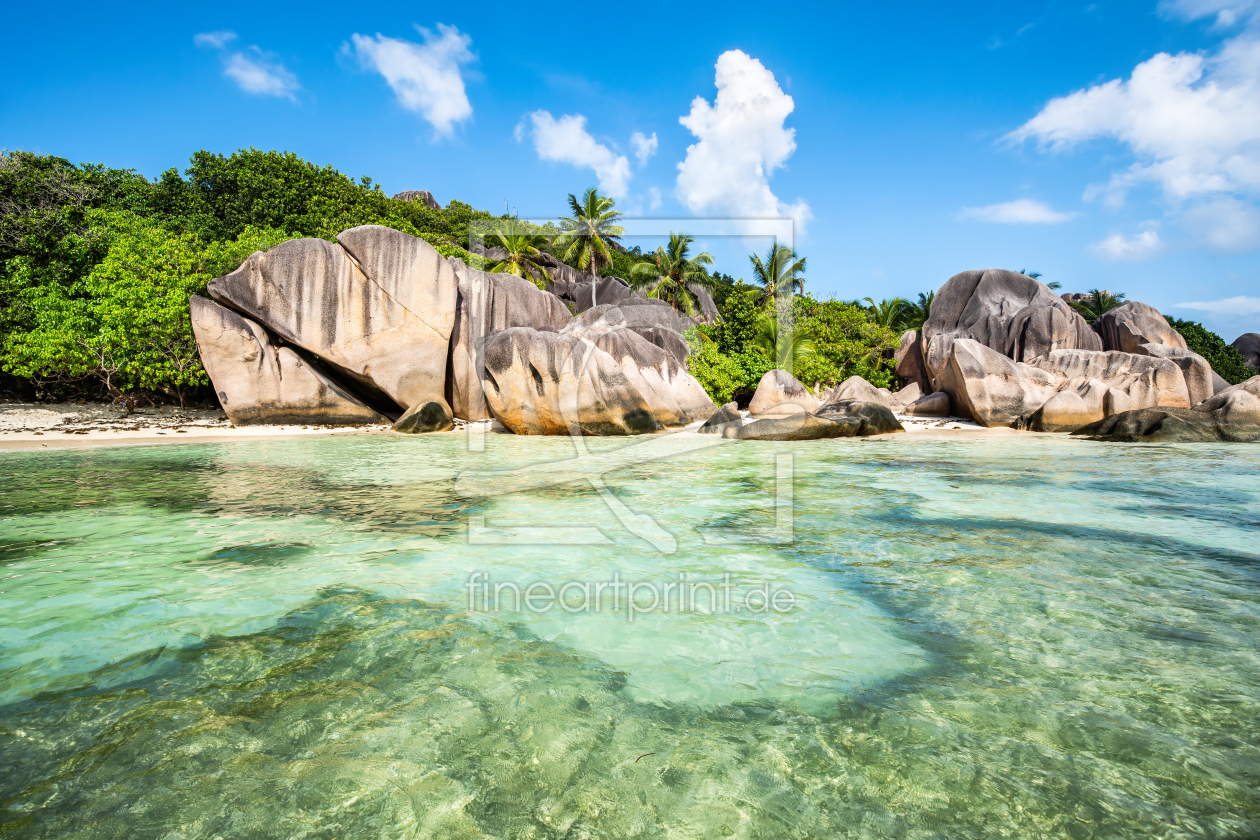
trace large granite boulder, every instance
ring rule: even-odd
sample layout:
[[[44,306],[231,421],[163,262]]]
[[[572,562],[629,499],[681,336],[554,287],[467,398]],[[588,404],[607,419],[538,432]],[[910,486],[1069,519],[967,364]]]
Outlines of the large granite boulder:
[[[1102,350],[1101,340],[1081,316],[1045,285],[1025,275],[998,269],[964,271],[951,278],[935,295],[928,321],[923,325],[921,343],[923,363],[931,389],[955,392],[949,380],[953,342],[960,339],[974,340],[1014,361],[1025,362],[1059,349]]]
[[[611,355],[580,335],[519,327],[510,328],[485,339],[482,370],[485,398],[494,418],[516,434],[559,435],[633,435],[654,432],[661,428],[645,399]]]
[[[1101,336],[1104,350],[1131,353],[1143,353],[1142,346],[1149,344],[1161,344],[1181,350],[1188,350],[1184,339],[1155,308],[1137,301],[1128,301],[1101,315],[1094,327]]]
[[[706,434],[722,434],[727,427],[740,427],[744,426],[742,417],[738,410],[736,403],[732,402],[720,407],[697,431]]]
[[[1190,408],[1191,404],[1184,375],[1178,363],[1171,359],[1112,351],[1058,350],[1034,361],[1031,366],[1056,376],[1062,382],[1080,379],[1095,379],[1106,384],[1108,388],[1123,392],[1129,396],[1134,409],[1162,406]]]
[[[432,209],[438,210],[443,209],[429,190],[409,190],[398,193],[392,196],[393,199],[420,203]]]
[[[572,333],[592,342],[617,363],[631,384],[643,397],[653,418],[664,427],[684,426],[711,416],[716,407],[702,386],[674,356],[649,341],[632,329],[602,324]]]
[[[950,415],[951,409],[951,403],[949,395],[941,390],[921,397],[917,400],[908,404],[903,410],[905,415],[913,417],[946,417]]]
[[[922,395],[917,385],[911,385],[915,390],[906,394],[910,399],[904,399],[884,388],[877,388],[861,376],[854,375],[845,380],[827,395],[827,402],[846,400],[857,400],[874,403],[890,408],[898,409]]]
[[[775,441],[800,441],[855,436],[861,424],[856,418],[851,418],[846,422],[837,422],[810,414],[799,414],[791,416],[760,419],[739,427],[727,426],[722,430],[723,437],[744,440]]]
[[[749,411],[755,417],[803,413],[812,413],[820,407],[819,401],[810,393],[806,387],[787,372],[775,369],[768,372],[762,377],[749,405]]]
[[[450,414],[445,398],[447,354],[455,318],[457,279],[451,265],[425,241],[382,226],[362,226],[342,232],[334,243],[316,239],[292,240],[251,256],[235,271],[208,284],[210,297],[260,322],[284,340],[306,350],[363,387],[384,394],[404,410],[431,401]]]
[[[1096,379],[1081,377],[1066,383],[1030,416],[1028,426],[1032,431],[1047,432],[1070,432],[1102,419],[1106,414],[1108,386]]]
[[[1260,399],[1260,375],[1249,378],[1242,383],[1231,386],[1193,406],[1196,411],[1213,411],[1224,406],[1228,402],[1238,393],[1245,393]]]
[[[687,329],[695,325],[691,319],[675,310],[666,302],[654,299],[627,297],[615,303],[603,303],[580,312],[570,323],[571,329],[581,329],[599,324],[628,327],[637,330],[665,328],[681,334]]]
[[[695,294],[699,305],[699,311],[691,318],[696,324],[713,324],[718,322],[720,315],[717,305],[709,291],[702,287],[692,284],[687,287]]]
[[[1189,409],[1169,407],[1157,407],[1132,410],[1108,417],[1079,429],[1074,434],[1095,440],[1122,442],[1247,442],[1260,441],[1260,424],[1230,416],[1228,408],[1223,407],[1214,411],[1197,411]]]
[[[1229,385],[1216,374],[1207,360],[1198,354],[1187,349],[1181,349],[1165,344],[1148,344],[1139,347],[1143,354],[1172,361],[1181,369],[1186,386],[1189,404],[1196,405]]]
[[[574,285],[572,291],[573,300],[579,313],[603,304],[615,304],[632,298],[634,294],[625,280],[615,277],[603,277],[595,278],[587,274],[584,279]]]
[[[1260,369],[1260,333],[1247,333],[1238,337],[1231,345],[1244,357],[1246,366],[1254,370]]]
[[[924,365],[919,332],[915,330],[907,330],[901,336],[899,348],[894,352],[895,372],[898,377],[910,383],[916,383],[922,388],[929,388],[930,386]]]
[[[461,259],[450,259],[458,279],[456,315],[450,341],[445,395],[455,417],[466,420],[479,420],[491,417],[481,384],[482,350],[486,337],[513,327],[559,330],[569,322],[570,314],[562,302],[552,294],[541,290],[530,281],[509,274],[487,272],[470,268]]]
[[[260,325],[210,300],[194,295],[190,300],[191,321],[203,364],[224,410],[234,425],[279,424],[351,425],[387,423],[387,418],[369,407],[288,347],[277,347]]]
[[[906,431],[889,408],[879,403],[857,399],[838,399],[829,402],[816,411],[814,415],[835,422],[848,424],[853,420],[857,420],[858,426],[854,434],[858,436],[866,436]]]
[[[958,338],[952,344],[947,380],[953,390],[950,395],[960,412],[964,412],[979,424],[990,427],[1019,427],[1058,390],[1062,377],[1035,367],[1015,362],[1003,354],[974,339]]]

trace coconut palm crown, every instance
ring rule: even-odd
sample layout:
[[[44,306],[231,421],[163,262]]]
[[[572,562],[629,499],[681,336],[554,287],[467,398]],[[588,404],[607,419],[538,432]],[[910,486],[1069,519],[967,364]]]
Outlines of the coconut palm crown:
[[[764,259],[756,253],[750,256],[755,280],[762,285],[761,302],[767,303],[785,295],[790,295],[794,292],[803,292],[804,282],[802,275],[806,268],[806,259],[797,255],[795,251],[786,245],[775,243],[769,249]]]
[[[1089,297],[1082,301],[1074,302],[1070,304],[1073,308],[1085,318],[1088,323],[1092,324],[1108,311],[1119,306],[1126,296],[1124,293],[1110,293],[1105,290],[1093,289],[1088,292]]]
[[[699,301],[695,289],[699,288],[712,289],[715,283],[714,279],[707,274],[706,268],[714,263],[713,255],[705,251],[692,257],[688,255],[689,247],[695,238],[685,234],[671,232],[668,246],[657,248],[646,261],[637,264],[632,268],[630,281],[633,288],[644,291],[648,297],[665,301],[678,311],[688,315],[695,315],[699,310]]]
[[[547,238],[511,223],[509,223],[498,230],[494,234],[501,248],[507,252],[507,256],[490,268],[491,271],[505,273],[530,280],[541,289],[546,289],[546,281],[551,281],[551,275],[538,261],[542,254],[540,247],[546,243]]]
[[[560,222],[562,232],[555,242],[562,250],[560,258],[581,270],[587,270],[598,279],[598,267],[612,261],[608,242],[617,240],[625,231],[616,224],[621,214],[614,209],[615,203],[612,198],[600,195],[595,188],[588,188],[579,199],[570,193],[568,199],[572,217],[561,217]]]

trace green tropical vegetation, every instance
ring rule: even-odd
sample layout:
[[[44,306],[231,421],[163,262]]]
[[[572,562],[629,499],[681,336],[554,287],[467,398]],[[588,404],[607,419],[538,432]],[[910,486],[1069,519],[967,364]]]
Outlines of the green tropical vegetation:
[[[1110,293],[1104,290],[1092,289],[1087,293],[1088,297],[1082,301],[1076,301],[1069,304],[1091,325],[1107,312],[1120,306],[1126,297],[1124,293]]]
[[[613,262],[610,243],[616,241],[625,231],[616,224],[621,214],[614,209],[615,203],[612,198],[600,195],[594,187],[585,191],[581,199],[570,193],[568,200],[572,216],[560,218],[561,233],[556,242],[563,260],[574,267],[590,273],[598,279],[600,264],[607,265]]]
[[[766,304],[782,296],[804,292],[804,273],[806,269],[806,259],[798,256],[792,248],[780,243],[773,243],[764,258],[755,254],[750,256],[754,279],[761,286],[760,302]]]
[[[502,224],[494,233],[498,248],[505,250],[507,255],[490,267],[491,271],[509,274],[529,280],[541,289],[546,289],[548,283],[552,278],[550,273],[541,262],[542,250],[548,243],[547,237],[513,220]]]
[[[717,281],[708,273],[708,267],[713,264],[713,255],[707,252],[689,256],[689,247],[695,240],[689,235],[671,232],[667,247],[659,247],[643,261],[632,266],[629,279],[632,288],[644,292],[648,298],[663,300],[682,313],[693,316],[701,311],[697,289],[711,290]]]

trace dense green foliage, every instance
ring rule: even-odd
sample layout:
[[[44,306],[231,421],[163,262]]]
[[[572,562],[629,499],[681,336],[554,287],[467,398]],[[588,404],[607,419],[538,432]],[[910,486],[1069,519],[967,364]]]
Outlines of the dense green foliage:
[[[695,240],[689,235],[671,232],[668,245],[657,249],[632,267],[629,278],[632,288],[643,291],[648,298],[663,300],[679,311],[695,317],[701,310],[695,289],[710,289],[715,283],[708,273],[708,267],[714,263],[712,254],[705,252],[692,256],[688,253],[690,246]]]
[[[366,177],[356,182],[329,167],[316,167],[291,154],[250,150],[227,156],[196,152],[183,178],[174,168],[152,181],[136,173],[22,152],[0,153],[0,370],[32,379],[44,396],[105,395],[114,398],[139,387],[183,400],[190,390],[208,384],[193,343],[187,305],[189,295],[204,292],[206,281],[235,269],[250,253],[294,237],[334,238],[341,230],[361,224],[383,224],[426,239],[444,254],[483,268],[488,263],[466,251],[470,222],[495,218],[456,200],[440,211],[421,203],[390,199]]]
[[[786,311],[768,310],[762,302],[765,288],[739,283],[719,283],[721,323],[696,328],[696,333],[689,339],[693,352],[688,367],[718,404],[734,400],[746,406],[763,375],[775,367],[775,356],[785,370],[790,365],[795,376],[808,386],[836,384],[856,374],[881,387],[893,386],[890,354],[898,345],[898,332],[875,323],[863,306],[836,300],[817,301],[807,294],[794,297]]]
[[[1242,354],[1220,336],[1204,327],[1201,323],[1168,317],[1168,323],[1182,335],[1190,349],[1206,359],[1218,375],[1231,384],[1238,384],[1255,375],[1256,371],[1247,368]]]
[[[1104,290],[1093,289],[1088,292],[1088,296],[1085,300],[1069,303],[1088,323],[1092,324],[1100,318],[1107,312],[1118,307],[1126,297],[1124,293],[1118,293],[1112,294]]]

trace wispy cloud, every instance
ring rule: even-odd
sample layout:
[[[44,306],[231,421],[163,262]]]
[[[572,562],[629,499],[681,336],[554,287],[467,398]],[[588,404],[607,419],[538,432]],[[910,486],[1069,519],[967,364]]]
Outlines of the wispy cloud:
[[[1245,296],[1241,295],[1214,301],[1187,302],[1175,304],[1174,308],[1205,311],[1216,314],[1241,315],[1253,315],[1260,314],[1260,297]]]
[[[635,154],[640,166],[645,165],[648,159],[652,157],[658,149],[659,144],[655,131],[650,138],[639,132],[635,132],[630,136],[631,143],[635,150]]]
[[[1129,237],[1116,233],[1090,246],[1090,250],[1105,259],[1121,261],[1142,261],[1163,252],[1164,244],[1155,230],[1146,230],[1136,235]]]
[[[715,80],[717,94],[712,105],[701,95],[693,99],[690,112],[679,120],[699,141],[688,147],[685,160],[679,163],[675,194],[692,212],[716,212],[744,218],[791,216],[801,224],[812,215],[803,199],[792,205],[780,200],[769,188],[769,174],[783,166],[796,149],[795,130],[784,125],[794,108],[793,98],[782,91],[773,74],[761,62],[739,50],[729,50],[717,58]]]
[[[225,47],[226,45],[237,38],[236,33],[224,30],[197,34],[194,37],[194,42],[197,46],[218,49]]]
[[[438,33],[416,26],[423,39],[421,43],[386,37],[377,32],[375,37],[352,34],[353,48],[363,66],[381,73],[394,92],[400,105],[419,114],[432,125],[439,136],[451,136],[455,124],[471,118],[473,110],[466,93],[463,67],[477,59],[470,49],[472,39],[453,26],[437,24]]]
[[[985,222],[1001,224],[1058,224],[1075,218],[1078,214],[1074,212],[1063,212],[1055,211],[1045,203],[1029,199],[1018,199],[1013,201],[978,207],[963,207],[958,215],[960,219],[973,219]]]
[[[200,47],[217,50],[221,53],[224,75],[233,81],[246,93],[287,98],[296,102],[295,94],[300,88],[297,78],[273,55],[264,51],[254,44],[239,52],[229,52],[226,47],[238,37],[229,30],[195,34],[194,43]]]
[[[586,129],[587,119],[581,114],[565,115],[557,119],[545,110],[538,110],[528,115],[533,143],[540,159],[565,163],[594,170],[601,189],[615,198],[627,197],[631,173],[628,159],[596,140]],[[515,134],[517,141],[523,139],[527,127],[523,122],[517,126]]]

